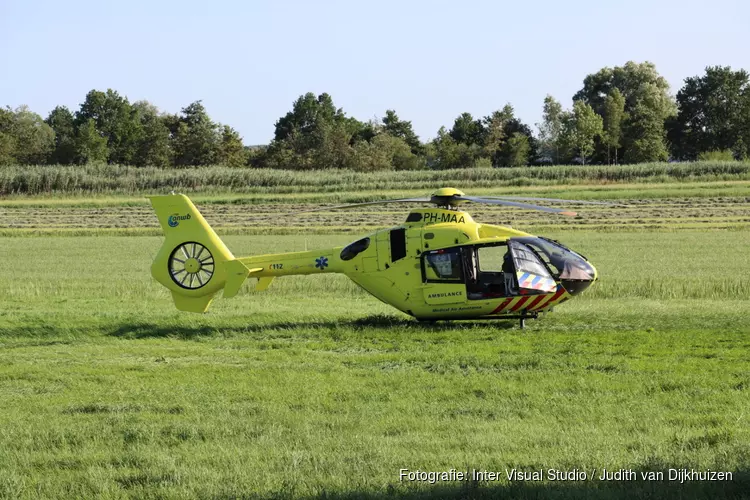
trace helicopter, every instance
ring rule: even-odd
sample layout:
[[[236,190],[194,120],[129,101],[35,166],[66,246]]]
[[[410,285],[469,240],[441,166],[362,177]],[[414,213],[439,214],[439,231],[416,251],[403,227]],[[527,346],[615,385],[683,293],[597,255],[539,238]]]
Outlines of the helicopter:
[[[204,313],[220,290],[225,298],[235,297],[248,277],[256,278],[255,291],[265,291],[278,276],[342,273],[377,299],[421,321],[473,319],[518,319],[523,329],[527,318],[533,319],[583,292],[598,279],[597,270],[584,256],[551,239],[526,233],[509,227],[478,223],[462,207],[471,202],[537,210],[569,216],[578,215],[572,211],[531,204],[527,201],[539,201],[610,205],[604,202],[562,200],[549,198],[468,196],[456,188],[441,188],[428,197],[385,200],[313,209],[305,212],[334,210],[388,203],[407,203],[433,206],[410,211],[403,224],[371,233],[345,246],[307,251],[262,255],[236,258],[210,226],[189,198],[182,193],[149,197],[165,235],[165,240],[151,267],[151,275],[171,292],[177,310]]]

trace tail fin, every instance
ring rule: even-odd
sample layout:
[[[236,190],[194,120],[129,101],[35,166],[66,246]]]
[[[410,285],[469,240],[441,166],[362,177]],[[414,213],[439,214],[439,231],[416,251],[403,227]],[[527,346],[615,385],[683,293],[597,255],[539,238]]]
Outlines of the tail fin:
[[[165,241],[151,267],[152,276],[171,291],[176,306],[180,311],[205,312],[217,292],[224,287],[226,296],[234,296],[251,272],[241,261],[235,259],[231,252],[209,225],[187,196],[181,194],[163,196],[155,196],[150,199],[166,237]]]

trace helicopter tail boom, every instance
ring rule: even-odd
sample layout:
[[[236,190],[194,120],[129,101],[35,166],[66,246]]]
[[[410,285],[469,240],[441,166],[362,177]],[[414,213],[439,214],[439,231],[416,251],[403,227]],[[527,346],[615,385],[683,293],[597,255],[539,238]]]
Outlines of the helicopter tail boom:
[[[250,268],[235,258],[231,252],[206,221],[188,197],[181,194],[149,197],[165,235],[165,240],[151,267],[151,274],[160,283],[171,291],[177,309],[192,312],[205,312],[217,292],[224,288],[224,297],[230,297],[236,294],[249,275],[260,272],[261,268]]]

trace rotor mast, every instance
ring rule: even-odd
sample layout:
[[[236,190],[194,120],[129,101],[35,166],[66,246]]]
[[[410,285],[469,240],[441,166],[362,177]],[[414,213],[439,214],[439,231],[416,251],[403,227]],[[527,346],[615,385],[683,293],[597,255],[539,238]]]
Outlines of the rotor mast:
[[[430,196],[430,203],[434,204],[439,208],[450,210],[458,210],[459,205],[468,201],[462,198],[465,194],[460,190],[453,188],[440,188]]]

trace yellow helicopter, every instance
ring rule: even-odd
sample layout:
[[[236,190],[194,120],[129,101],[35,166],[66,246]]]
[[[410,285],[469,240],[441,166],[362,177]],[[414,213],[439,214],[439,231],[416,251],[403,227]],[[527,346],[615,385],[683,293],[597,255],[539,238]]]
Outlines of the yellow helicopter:
[[[223,297],[234,297],[248,277],[258,278],[254,290],[265,290],[277,276],[342,273],[378,299],[419,320],[489,319],[517,318],[522,329],[526,318],[534,318],[585,290],[597,279],[597,271],[586,258],[555,241],[501,226],[478,223],[460,207],[468,203],[482,203],[538,210],[572,216],[575,212],[525,203],[536,200],[609,205],[607,203],[521,197],[473,197],[453,188],[441,188],[428,198],[410,198],[335,206],[310,211],[332,210],[386,203],[414,203],[435,205],[411,211],[403,224],[372,233],[343,247],[236,258],[212,229],[188,197],[181,194],[149,197],[166,237],[151,269],[152,276],[171,291],[176,307],[182,311],[205,312],[216,294],[223,289]]]

